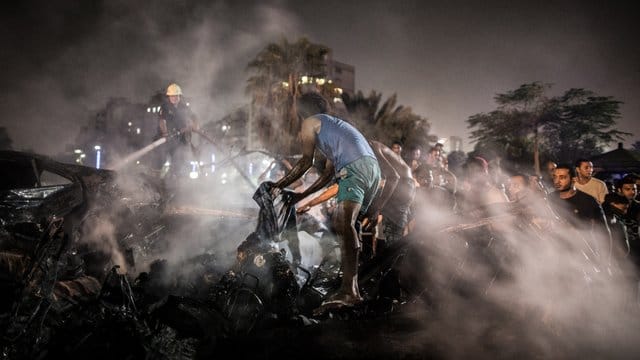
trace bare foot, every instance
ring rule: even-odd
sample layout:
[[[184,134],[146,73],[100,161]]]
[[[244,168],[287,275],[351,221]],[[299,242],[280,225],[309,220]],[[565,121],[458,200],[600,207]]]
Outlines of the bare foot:
[[[351,294],[335,293],[322,303],[320,307],[319,307],[313,311],[314,315],[320,315],[331,309],[337,309],[341,308],[352,307],[362,302],[364,300],[360,297]]]

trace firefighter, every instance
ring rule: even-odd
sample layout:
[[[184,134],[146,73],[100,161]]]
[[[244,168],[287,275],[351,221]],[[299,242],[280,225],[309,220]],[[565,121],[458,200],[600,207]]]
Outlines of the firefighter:
[[[199,130],[199,124],[197,118],[186,103],[182,101],[182,91],[179,85],[172,83],[166,88],[166,100],[161,106],[159,113],[158,128],[160,136],[165,137],[172,135],[177,135],[177,137],[168,142],[165,148],[165,153],[162,160],[163,165],[168,159],[170,163],[169,174],[175,177],[188,168],[187,160],[192,157],[195,150],[191,143],[191,130]]]

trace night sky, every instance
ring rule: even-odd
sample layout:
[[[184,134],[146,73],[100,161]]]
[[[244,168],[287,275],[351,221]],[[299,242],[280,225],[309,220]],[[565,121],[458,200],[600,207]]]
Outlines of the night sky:
[[[152,94],[172,81],[180,83],[203,122],[218,119],[247,101],[244,92],[246,77],[245,66],[263,46],[284,36],[292,42],[302,35],[333,48],[335,59],[356,66],[356,88],[366,93],[372,90],[381,91],[385,98],[397,92],[399,103],[430,119],[433,132],[440,136],[460,135],[465,139],[465,151],[472,148],[466,137],[466,119],[472,114],[493,110],[495,93],[514,89],[524,83],[538,81],[555,84],[551,96],[573,87],[583,87],[605,96],[612,96],[623,102],[619,130],[635,133],[625,141],[627,146],[640,139],[640,103],[640,53],[636,34],[640,6],[628,1],[589,2],[583,1],[526,2],[514,1],[182,1],[26,1],[5,4],[1,15],[4,44],[0,59],[5,78],[5,93],[0,101],[1,125],[8,128],[16,149],[30,149],[47,154],[55,154],[76,136],[76,129],[112,97],[123,96],[135,101],[146,102]]]

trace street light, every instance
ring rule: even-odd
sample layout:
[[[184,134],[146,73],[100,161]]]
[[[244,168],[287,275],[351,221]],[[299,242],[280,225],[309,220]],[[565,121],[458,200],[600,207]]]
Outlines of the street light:
[[[101,161],[101,146],[99,145],[95,145],[94,148],[96,151],[96,168],[99,169],[100,169]]]

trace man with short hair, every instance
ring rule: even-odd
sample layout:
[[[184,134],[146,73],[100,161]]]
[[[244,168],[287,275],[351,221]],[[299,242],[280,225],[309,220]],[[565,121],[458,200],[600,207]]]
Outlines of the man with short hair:
[[[390,148],[391,148],[391,150],[400,156],[402,156],[402,143],[399,141],[393,141]]]
[[[612,237],[614,241],[614,252],[618,258],[622,258],[627,257],[630,252],[630,246],[627,227],[625,222],[625,218],[628,210],[629,204],[625,197],[617,193],[610,193],[605,196],[605,201],[602,205]]]
[[[511,175],[507,189],[507,193],[509,200],[514,201],[520,201],[524,199],[530,192],[529,178],[525,174],[517,174]]]
[[[575,174],[572,167],[566,164],[561,164],[556,167],[553,174],[554,186],[556,191],[550,194],[549,199],[553,205],[559,216],[572,225],[577,229],[583,229],[585,223],[589,225],[589,231],[597,230],[601,231],[606,230],[604,234],[608,233],[606,222],[601,206],[597,202],[595,198],[579,190],[574,189],[572,185],[572,180]]]
[[[423,163],[422,158],[422,150],[420,146],[415,144],[411,146],[410,145],[409,152],[405,160],[405,161],[410,167],[412,171],[414,171]]]
[[[593,177],[593,166],[592,162],[586,159],[579,159],[575,162],[576,176],[574,185],[576,189],[588,194],[595,198],[599,204],[603,204],[605,196],[608,192],[606,184],[603,181]]]
[[[312,166],[316,148],[327,158],[324,172],[313,184],[297,196],[296,200],[300,200],[324,187],[335,176],[338,180],[337,206],[333,214],[334,229],[341,240],[342,282],[340,289],[324,302],[320,310],[330,307],[352,306],[362,301],[358,284],[358,259],[360,248],[360,242],[355,225],[360,212],[365,213],[377,191],[381,176],[375,153],[362,134],[354,127],[341,119],[327,114],[329,107],[328,101],[318,93],[311,92],[302,95],[298,100],[296,105],[298,116],[301,120],[301,129],[299,135],[302,145],[302,157],[284,177],[273,185],[275,195],[282,189],[301,177]]]
[[[490,179],[488,162],[483,157],[469,157],[463,166],[464,172],[464,177],[460,191],[461,200],[459,204],[464,214],[470,211],[490,205],[509,201],[507,195],[493,184]]]
[[[632,175],[627,175],[616,183],[616,192],[627,200],[628,204],[628,209],[623,219],[626,226],[627,234],[631,251],[636,261],[640,258],[640,232],[639,228],[640,218],[640,202],[636,201],[637,192],[636,177]]]

